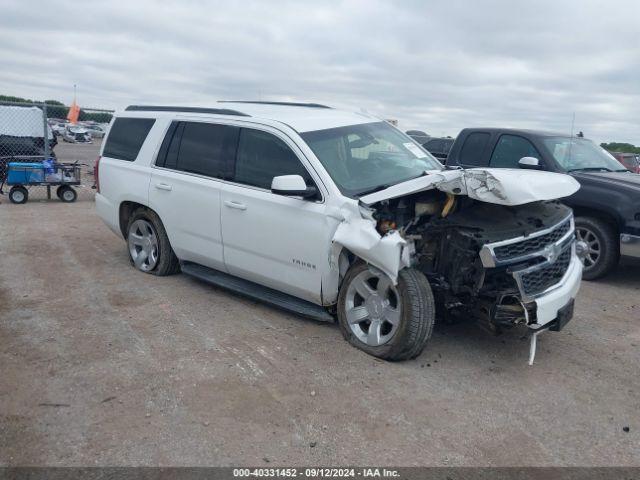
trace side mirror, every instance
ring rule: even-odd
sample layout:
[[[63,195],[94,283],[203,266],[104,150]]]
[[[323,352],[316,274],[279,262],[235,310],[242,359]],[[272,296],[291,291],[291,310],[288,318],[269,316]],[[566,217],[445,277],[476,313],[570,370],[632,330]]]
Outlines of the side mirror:
[[[520,168],[527,169],[539,169],[541,168],[539,159],[538,159],[534,157],[524,157],[520,159],[518,163]]]
[[[284,175],[282,176],[273,177],[271,188],[272,193],[287,196],[294,196],[306,198],[317,197],[317,190],[315,186],[308,187],[301,175]]]

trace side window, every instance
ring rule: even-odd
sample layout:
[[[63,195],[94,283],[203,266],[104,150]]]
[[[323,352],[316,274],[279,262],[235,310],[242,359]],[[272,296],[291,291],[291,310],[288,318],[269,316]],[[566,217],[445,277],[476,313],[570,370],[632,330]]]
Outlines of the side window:
[[[490,138],[490,134],[486,132],[474,132],[467,137],[462,147],[459,158],[459,163],[462,165],[475,166],[484,166],[487,164],[483,160],[483,154]]]
[[[170,169],[176,152],[177,156],[175,169],[182,171],[204,175],[215,178],[228,178],[229,166],[234,156],[239,128],[233,126],[194,122],[185,122],[176,128],[176,133],[168,146],[165,166]],[[178,134],[182,129],[182,135]],[[179,137],[179,145],[176,143]]]
[[[159,151],[155,164],[160,167],[175,168],[177,157],[177,146],[179,146],[179,142],[182,124],[174,120],[170,125],[164,138]],[[169,147],[172,147],[172,155],[168,154]],[[170,155],[171,159],[167,160]]]
[[[176,169],[177,167],[177,161],[181,140],[185,125],[184,123],[174,122],[165,140],[167,144],[165,154],[166,154],[166,158],[164,166],[167,168]],[[163,150],[165,145],[163,141]]]
[[[270,190],[273,177],[283,175],[301,175],[309,186],[314,182],[294,152],[281,140],[272,134],[257,130],[241,128],[236,159],[234,180],[237,182]]]
[[[541,156],[529,140],[519,136],[505,134],[500,137],[491,157],[490,166],[500,168],[519,168],[519,160],[524,157],[533,157],[540,160]]]
[[[150,130],[155,123],[155,119],[135,118],[116,118],[109,132],[103,152],[103,156],[128,161],[134,161],[136,158]]]
[[[435,139],[432,139],[425,143],[424,146],[429,152],[438,152],[439,150],[439,145],[440,141]]]
[[[453,147],[454,140],[452,139],[448,139],[444,141],[443,148],[443,153],[447,154],[450,152],[452,145]]]

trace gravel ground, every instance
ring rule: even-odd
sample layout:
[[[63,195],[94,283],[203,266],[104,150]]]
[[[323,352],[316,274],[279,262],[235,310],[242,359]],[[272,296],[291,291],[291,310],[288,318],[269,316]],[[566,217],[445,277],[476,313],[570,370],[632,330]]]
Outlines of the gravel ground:
[[[33,201],[25,205],[11,205],[4,197],[0,209],[0,465],[112,465],[382,465],[405,466],[640,465],[640,261],[627,261],[603,282],[584,282],[577,301],[575,318],[562,332],[541,334],[536,365],[527,366],[528,342],[515,330],[496,338],[472,325],[437,326],[428,347],[418,359],[402,363],[381,362],[347,345],[335,325],[312,322],[239,297],[182,275],[158,278],[130,268],[124,242],[111,233],[96,216],[92,202]],[[58,158],[92,164],[99,146],[58,145]]]

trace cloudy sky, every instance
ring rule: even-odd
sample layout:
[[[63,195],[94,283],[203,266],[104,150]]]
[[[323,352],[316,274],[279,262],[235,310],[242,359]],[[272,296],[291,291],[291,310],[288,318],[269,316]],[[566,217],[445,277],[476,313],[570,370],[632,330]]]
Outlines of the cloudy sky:
[[[575,128],[594,140],[640,143],[640,1],[487,0],[405,1],[174,1],[51,1],[1,0],[0,5],[0,94],[71,102],[75,83],[80,106],[119,108],[131,103],[160,103],[210,106],[218,99],[250,99],[312,101],[398,119],[402,129],[418,128],[432,135],[455,135],[466,126],[503,126],[541,128],[569,132],[575,111]]]

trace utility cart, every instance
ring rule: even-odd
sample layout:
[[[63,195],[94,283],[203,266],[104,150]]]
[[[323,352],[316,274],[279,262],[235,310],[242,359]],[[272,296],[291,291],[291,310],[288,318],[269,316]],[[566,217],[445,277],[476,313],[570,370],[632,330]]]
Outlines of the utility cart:
[[[56,163],[54,159],[37,162],[29,162],[22,158],[21,161],[8,162],[6,175],[0,184],[0,193],[4,194],[3,189],[5,184],[11,187],[9,193],[9,200],[16,204],[22,204],[27,202],[29,194],[29,187],[36,186],[46,186],[49,199],[51,196],[51,187],[57,186],[56,193],[61,201],[69,203],[74,202],[77,198],[77,191],[72,187],[80,185],[81,175],[81,165],[77,163]]]

